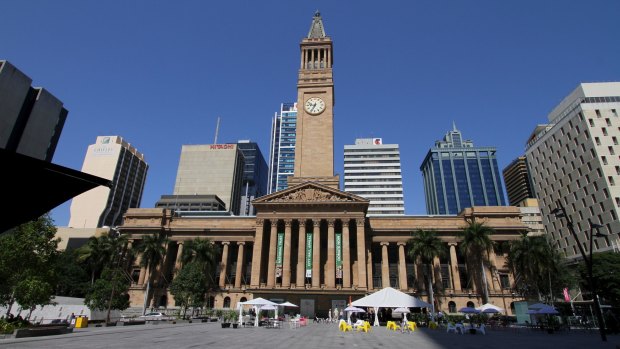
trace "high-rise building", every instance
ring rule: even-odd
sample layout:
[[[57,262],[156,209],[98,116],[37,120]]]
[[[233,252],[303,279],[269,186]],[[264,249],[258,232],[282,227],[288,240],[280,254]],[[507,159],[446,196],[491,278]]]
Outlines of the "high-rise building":
[[[368,211],[369,216],[404,215],[404,203],[399,146],[395,144],[383,144],[381,138],[355,139],[355,145],[344,145],[344,191],[355,194],[370,200]]]
[[[67,110],[63,107],[63,103],[42,87],[31,87],[32,80],[6,60],[0,60],[0,147],[11,151],[49,162],[51,162],[63,127],[68,114]]]
[[[453,130],[448,132],[442,141],[436,141],[435,147],[430,149],[420,168],[423,174],[427,214],[457,214],[466,207],[479,206],[501,206],[505,205],[500,175],[497,163],[495,147],[474,147],[473,142],[469,140],[463,140],[460,132],[453,124]]]
[[[297,118],[297,103],[283,103],[280,108],[280,112],[275,114],[272,123],[270,149],[269,180],[268,187],[269,193],[271,193],[288,188],[287,178],[293,175],[294,171]]]
[[[528,226],[529,230],[528,235],[541,235],[545,234],[545,228],[542,219],[541,211],[537,199],[531,198],[527,198],[519,202],[518,207],[521,213],[521,220],[524,224]]]
[[[514,160],[507,166],[502,171],[506,188],[509,204],[512,206],[518,206],[524,199],[535,198],[532,188],[530,177],[525,156],[521,156]]]
[[[239,140],[237,144],[244,157],[244,164],[243,179],[240,203],[240,215],[245,216],[253,216],[256,212],[250,201],[267,194],[267,184],[268,170],[266,162],[257,143],[246,140]]]
[[[228,211],[235,215],[239,215],[240,209],[240,202],[243,179],[244,162],[243,155],[237,144],[212,144],[208,145],[183,145],[180,158],[174,191],[173,195],[217,195],[225,204]]]
[[[145,160],[143,154],[137,151],[134,147],[118,136],[98,136],[95,144],[89,145],[82,167],[83,172],[98,176],[112,181],[112,188],[97,187],[74,198],[71,204],[69,227],[76,228],[96,228],[106,226],[111,227],[121,225],[124,213],[130,208],[136,208],[140,206],[148,169],[148,165]]]
[[[561,204],[565,210],[564,214],[571,219],[579,240],[588,252],[590,235],[594,228],[593,224],[602,225],[598,230],[606,237],[594,237],[593,248],[594,252],[612,250],[620,231],[620,225],[618,221],[620,202],[620,161],[618,157],[620,153],[620,120],[618,115],[620,111],[620,82],[582,83],[560,102],[548,115],[548,124],[537,125],[527,142],[526,156],[536,195],[539,201],[546,232],[550,237],[564,252],[568,258],[581,258],[579,247],[568,229],[565,218],[556,216],[550,213]]]

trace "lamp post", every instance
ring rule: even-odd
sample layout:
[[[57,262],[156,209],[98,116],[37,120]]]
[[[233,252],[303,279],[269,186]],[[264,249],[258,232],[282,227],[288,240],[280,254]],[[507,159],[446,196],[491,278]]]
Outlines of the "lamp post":
[[[566,218],[568,228],[572,235],[586,264],[588,275],[588,281],[593,298],[593,302],[595,306],[597,320],[602,341],[607,341],[605,330],[604,322],[600,306],[597,291],[596,293],[595,282],[593,276],[593,265],[592,252],[593,238],[605,236],[598,231],[602,227],[601,225],[590,222],[590,241],[589,258],[585,253],[584,249],[579,240],[577,234],[574,229],[572,219],[567,215],[564,207],[558,199],[557,203],[557,207],[550,212],[557,218]],[[593,234],[593,229],[597,229],[596,235]]]

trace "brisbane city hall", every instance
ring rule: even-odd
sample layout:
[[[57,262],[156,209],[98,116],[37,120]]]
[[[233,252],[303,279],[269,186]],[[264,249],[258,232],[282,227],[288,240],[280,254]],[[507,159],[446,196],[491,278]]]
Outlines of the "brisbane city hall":
[[[407,257],[407,242],[418,229],[435,231],[446,246],[448,252],[444,258],[436,258],[433,264],[436,309],[450,314],[463,306],[482,306],[484,290],[467,272],[466,259],[460,252],[458,232],[471,220],[484,223],[496,231],[491,237],[500,246],[489,254],[490,267],[486,268],[490,302],[511,311],[511,303],[521,298],[509,290],[514,281],[506,265],[506,250],[501,243],[519,238],[529,230],[521,221],[518,208],[506,206],[474,207],[464,209],[458,216],[411,216],[367,217],[368,199],[339,190],[340,177],[334,174],[334,143],[333,126],[334,88],[332,68],[334,58],[332,41],[325,33],[321,16],[316,12],[309,33],[300,43],[300,68],[298,72],[298,109],[294,175],[289,177],[288,188],[256,199],[252,203],[256,210],[256,216],[230,216],[182,217],[167,209],[141,208],[129,209],[119,230],[129,238],[129,249],[138,244],[144,235],[165,234],[168,239],[165,256],[152,283],[148,307],[175,307],[174,299],[167,289],[169,283],[180,268],[184,242],[199,238],[207,238],[220,247],[221,257],[214,280],[217,286],[206,296],[208,307],[236,309],[237,303],[259,297],[276,301],[288,301],[301,306],[294,311],[310,317],[325,317],[329,309],[346,305],[350,299],[355,300],[388,286],[428,301],[427,284],[424,265]],[[141,267],[139,254],[133,262],[133,273],[140,276],[130,289],[131,307],[143,307],[149,271]]]

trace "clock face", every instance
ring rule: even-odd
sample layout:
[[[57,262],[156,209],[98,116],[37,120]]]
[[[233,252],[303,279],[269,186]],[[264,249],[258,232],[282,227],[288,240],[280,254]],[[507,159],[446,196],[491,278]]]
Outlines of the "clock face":
[[[317,97],[311,97],[305,102],[304,107],[306,112],[313,115],[317,115],[323,112],[325,108],[325,103],[321,98]]]

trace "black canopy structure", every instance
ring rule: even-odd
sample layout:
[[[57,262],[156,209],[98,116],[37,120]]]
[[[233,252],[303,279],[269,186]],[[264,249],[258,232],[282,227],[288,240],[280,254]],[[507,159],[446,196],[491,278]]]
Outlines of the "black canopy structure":
[[[59,205],[76,196],[98,186],[112,186],[112,182],[106,179],[54,164],[0,148],[0,175],[2,190],[2,195],[0,199],[0,234],[16,226],[36,219]]]

